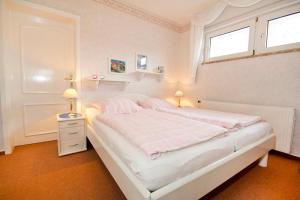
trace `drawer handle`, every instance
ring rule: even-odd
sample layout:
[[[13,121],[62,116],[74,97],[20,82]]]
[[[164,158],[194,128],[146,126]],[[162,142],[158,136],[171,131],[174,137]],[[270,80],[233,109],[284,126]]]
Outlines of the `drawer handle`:
[[[74,147],[79,145],[80,144],[76,144],[72,145],[69,145],[69,147]]]
[[[79,133],[77,132],[73,132],[69,133],[69,135],[74,135]]]
[[[69,123],[67,124],[72,126],[73,125],[77,125],[79,123],[76,122],[74,123]]]

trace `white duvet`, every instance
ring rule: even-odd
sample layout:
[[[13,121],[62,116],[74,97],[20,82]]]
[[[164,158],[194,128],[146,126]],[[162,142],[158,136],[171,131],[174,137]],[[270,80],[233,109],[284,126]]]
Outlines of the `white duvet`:
[[[228,136],[212,140],[176,151],[164,153],[158,158],[154,160],[150,159],[145,153],[135,146],[130,143],[125,137],[106,125],[97,120],[95,116],[99,115],[99,111],[93,108],[89,108],[86,112],[87,118],[90,124],[96,132],[97,134],[128,167],[145,186],[149,190],[153,191],[173,181],[193,172],[218,160],[221,159],[237,150],[262,138],[271,132],[271,128],[269,124],[264,122],[258,123],[229,134]]]
[[[96,116],[97,119],[118,132],[124,136],[124,137],[143,151],[153,159],[159,157],[162,153],[177,150],[210,140],[218,136],[224,136],[227,131],[225,128],[203,122],[197,121],[183,117],[162,112],[158,112],[150,109],[141,109],[140,111],[128,114],[103,113]]]

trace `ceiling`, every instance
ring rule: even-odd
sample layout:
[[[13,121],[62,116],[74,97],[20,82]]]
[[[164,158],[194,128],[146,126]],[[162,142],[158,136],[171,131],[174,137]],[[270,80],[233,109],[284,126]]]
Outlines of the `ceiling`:
[[[198,13],[206,9],[210,6],[218,1],[219,0],[119,0],[119,2],[121,2],[130,6],[130,5],[145,11],[150,14],[152,14],[160,17],[170,21],[176,22],[178,25],[183,26],[187,25],[190,21],[192,17],[196,15]]]

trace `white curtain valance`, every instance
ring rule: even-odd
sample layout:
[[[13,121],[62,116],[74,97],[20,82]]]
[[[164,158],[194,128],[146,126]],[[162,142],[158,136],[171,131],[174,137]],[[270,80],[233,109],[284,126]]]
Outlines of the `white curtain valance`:
[[[203,62],[204,58],[204,27],[209,24],[213,22],[221,15],[225,8],[229,5],[235,7],[246,7],[251,6],[263,0],[222,0],[220,1],[219,1],[204,12],[202,12],[197,15],[191,20],[190,37],[190,61],[189,72],[190,78],[188,79],[192,82],[196,81],[196,76],[198,65]]]

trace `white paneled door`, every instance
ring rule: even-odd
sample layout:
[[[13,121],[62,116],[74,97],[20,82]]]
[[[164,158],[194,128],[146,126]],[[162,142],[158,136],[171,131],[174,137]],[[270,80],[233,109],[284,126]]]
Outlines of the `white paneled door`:
[[[15,144],[20,145],[57,139],[57,128],[55,114],[68,111],[68,105],[66,101],[62,96],[63,91],[68,87],[68,82],[64,78],[75,72],[75,22],[68,18],[24,5],[11,4],[10,7],[11,14],[9,24],[10,22],[9,40],[8,45],[11,51],[7,63],[10,67],[6,75],[11,75],[10,90],[11,102],[13,113],[13,126],[12,130],[15,137]]]

